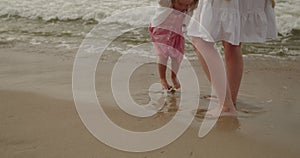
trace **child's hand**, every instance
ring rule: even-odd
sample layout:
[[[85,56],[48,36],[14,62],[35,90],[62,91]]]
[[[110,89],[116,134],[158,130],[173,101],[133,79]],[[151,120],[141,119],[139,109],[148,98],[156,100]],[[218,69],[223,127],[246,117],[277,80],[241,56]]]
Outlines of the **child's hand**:
[[[275,6],[275,0],[272,0],[272,8],[276,7]]]

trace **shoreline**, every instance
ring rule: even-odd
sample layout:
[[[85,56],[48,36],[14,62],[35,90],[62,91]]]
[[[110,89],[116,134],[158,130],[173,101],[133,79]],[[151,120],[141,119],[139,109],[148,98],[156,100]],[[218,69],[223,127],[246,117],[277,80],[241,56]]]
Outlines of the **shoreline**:
[[[262,157],[297,157],[300,153],[297,148],[300,141],[298,134],[300,130],[298,124],[300,117],[299,99],[300,79],[300,65],[298,56],[295,60],[282,60],[257,57],[245,58],[245,69],[238,101],[238,107],[243,115],[237,120],[231,120],[221,119],[208,136],[202,139],[196,137],[202,120],[196,116],[191,126],[179,139],[167,146],[154,151],[142,153],[129,153],[116,150],[105,145],[92,136],[87,130],[81,121],[75,108],[72,92],[72,73],[74,54],[69,54],[65,57],[52,55],[58,50],[41,48],[34,50],[30,49],[26,50],[15,48],[1,48],[0,61],[0,104],[1,117],[0,130],[0,157],[109,157],[148,157],[165,157],[209,157]],[[106,106],[107,112],[114,122],[131,129],[143,130],[163,125],[174,116],[174,111],[162,113],[156,117],[141,119],[128,117],[116,106],[110,91],[110,77],[116,56],[112,56],[112,61],[108,60],[97,66],[102,68],[96,74],[97,92],[99,96],[104,96],[102,101]],[[151,83],[158,81],[155,64],[150,64],[139,69],[133,76],[130,88],[134,98],[138,101],[145,102],[149,99],[145,91]],[[192,61],[193,67],[198,77],[202,96],[210,92],[210,87],[197,61]],[[199,105],[204,107],[207,101],[200,99]],[[38,53],[41,51],[46,52],[45,54]]]

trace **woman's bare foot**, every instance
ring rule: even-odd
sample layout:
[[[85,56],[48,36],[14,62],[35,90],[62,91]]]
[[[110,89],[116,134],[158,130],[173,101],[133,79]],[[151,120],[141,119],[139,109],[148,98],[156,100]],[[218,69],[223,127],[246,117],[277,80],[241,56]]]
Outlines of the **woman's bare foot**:
[[[211,101],[218,102],[219,101],[217,97],[218,96],[210,95],[206,95],[201,98],[202,99],[206,99]],[[236,110],[237,108],[236,102],[235,101],[233,104],[235,108]]]
[[[219,109],[222,107],[218,107],[211,110],[208,110],[206,113],[206,117],[212,118],[225,117],[237,117],[237,112],[235,108],[223,107],[223,109]]]
[[[212,101],[218,102],[218,100],[217,96],[213,95],[205,95],[200,98],[203,99],[204,99]]]

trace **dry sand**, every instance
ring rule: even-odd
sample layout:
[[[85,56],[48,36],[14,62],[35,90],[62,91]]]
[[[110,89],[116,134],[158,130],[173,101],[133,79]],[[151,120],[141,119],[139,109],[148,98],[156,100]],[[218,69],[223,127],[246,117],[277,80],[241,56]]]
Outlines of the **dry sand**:
[[[64,57],[39,53],[42,49],[32,51],[28,49],[1,48],[0,53],[0,158],[24,157],[28,158],[41,157],[76,157],[127,158],[217,158],[221,157],[228,158],[252,158],[283,157],[294,158],[299,157],[300,133],[299,123],[300,119],[300,98],[299,94],[300,86],[300,66],[299,59],[287,60],[259,57],[245,57],[245,71],[239,96],[238,105],[240,115],[238,119],[226,118],[220,119],[213,130],[204,138],[198,138],[197,135],[202,118],[197,115],[192,124],[182,136],[167,146],[157,150],[141,153],[132,153],[120,151],[107,146],[92,136],[81,121],[75,107],[72,95],[72,69],[74,56]],[[113,60],[100,63],[101,70],[97,72],[96,82],[98,95],[104,108],[113,121],[125,128],[138,131],[149,130],[157,128],[169,121],[176,112],[176,108],[169,107],[155,116],[145,119],[130,117],[120,111],[112,97],[110,87],[110,80],[111,70],[114,64]],[[155,64],[148,64],[139,69],[132,77],[130,89],[137,102],[147,102],[148,96],[140,92],[148,88],[150,84],[158,81]],[[198,76],[201,89],[201,95],[209,94],[210,88],[198,62],[194,60],[193,65]],[[204,107],[208,102],[204,99],[200,99],[200,106]]]

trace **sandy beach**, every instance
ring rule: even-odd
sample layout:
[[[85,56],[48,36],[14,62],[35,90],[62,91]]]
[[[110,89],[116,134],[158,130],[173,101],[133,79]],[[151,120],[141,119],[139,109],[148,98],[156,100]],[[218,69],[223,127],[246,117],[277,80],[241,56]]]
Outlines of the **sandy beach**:
[[[84,126],[76,110],[72,94],[72,69],[76,50],[68,50],[74,52],[72,55],[64,56],[55,55],[59,50],[44,47],[42,45],[35,47],[0,47],[0,158],[7,158],[61,157],[118,158],[251,158],[280,158],[284,157],[293,158],[299,157],[300,133],[299,121],[300,117],[300,98],[299,94],[300,86],[300,65],[298,57],[286,59],[271,57],[259,57],[251,56],[245,57],[245,69],[237,105],[239,113],[238,119],[226,118],[221,118],[209,135],[203,138],[197,136],[200,125],[203,119],[197,115],[188,130],[174,142],[160,149],[148,152],[136,153],[125,152],[114,149],[97,140]],[[118,108],[111,94],[110,83],[111,70],[114,64],[114,60],[106,60],[99,65],[100,69],[96,76],[97,93],[104,108],[110,118],[119,125],[130,130],[143,131],[158,128],[168,122],[176,112],[176,108],[168,107],[162,112],[150,118],[137,118],[128,116]],[[132,77],[130,87],[131,93],[136,102],[148,102],[148,97],[146,93],[140,94],[153,83],[158,81],[158,76],[155,64],[147,64],[139,69]],[[198,77],[201,90],[201,96],[209,94],[210,87],[197,61],[191,61]],[[200,98],[199,106],[205,107],[208,101]],[[119,57],[113,56],[112,59]]]

